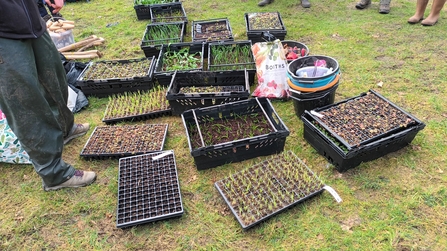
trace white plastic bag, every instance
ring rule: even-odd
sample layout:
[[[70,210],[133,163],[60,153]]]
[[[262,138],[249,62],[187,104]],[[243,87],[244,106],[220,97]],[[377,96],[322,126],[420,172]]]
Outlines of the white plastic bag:
[[[258,84],[252,95],[256,97],[278,98],[282,99],[290,97],[289,87],[287,83],[287,62],[281,41],[278,39],[272,42],[260,42],[256,43],[252,46],[252,50],[256,64]]]

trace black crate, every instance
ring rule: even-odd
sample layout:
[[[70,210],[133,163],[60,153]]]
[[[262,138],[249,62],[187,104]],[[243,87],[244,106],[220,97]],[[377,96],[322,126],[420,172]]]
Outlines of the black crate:
[[[234,39],[232,31],[229,20],[226,18],[217,18],[215,19],[201,20],[197,20],[193,21],[191,30],[192,38],[192,42],[204,42],[206,43],[218,41],[222,42],[225,41],[234,41]],[[207,54],[207,51],[204,53]],[[205,54],[205,58],[207,57]]]
[[[181,114],[187,137],[190,150],[198,170],[202,170],[211,168],[229,163],[242,161],[260,156],[264,156],[274,154],[283,151],[286,139],[290,131],[277,114],[269,100],[265,98],[253,98],[251,99],[203,108],[191,109]],[[253,114],[264,114],[264,115],[273,129],[270,133],[249,138],[240,139],[215,145],[202,146],[194,149],[191,140],[191,136],[190,126],[194,126],[200,129],[200,126],[210,120],[223,120],[230,121],[240,116]]]
[[[173,115],[180,115],[186,110],[233,102],[249,98],[250,94],[250,88],[248,80],[248,73],[245,71],[233,71],[232,74],[211,72],[178,73],[174,73],[169,87],[167,93],[166,97],[169,102]],[[217,92],[205,92],[201,90],[208,87],[215,88],[220,87],[221,91]],[[182,92],[182,88],[188,88],[193,87],[198,89],[194,93]]]
[[[246,69],[248,73],[250,86],[254,84],[254,78],[256,73],[256,69],[255,60],[252,51],[251,52],[252,42],[249,40],[245,41],[236,41],[214,42],[208,43],[208,63],[207,67],[208,71],[220,72],[228,74],[232,74],[233,71],[243,70]],[[214,56],[212,52],[212,49],[218,47],[228,47],[235,51],[239,47],[246,47],[250,49],[250,55],[251,59],[243,62],[237,61],[235,58],[233,62],[228,62],[228,64],[222,64],[214,62]]]
[[[116,227],[123,228],[171,218],[176,218],[182,216],[184,212],[174,152],[172,151],[163,151],[123,158],[119,159],[118,196],[117,204]]]
[[[244,14],[246,26],[246,30],[248,39],[252,41],[252,43],[260,42],[264,42],[266,41],[263,37],[263,33],[266,32],[270,33],[272,35],[277,39],[284,40],[287,33],[287,31],[284,25],[283,21],[279,12],[257,12],[255,13],[246,13]],[[276,15],[277,14],[279,22],[279,27],[271,28],[265,28],[251,27],[249,22],[249,18],[253,16],[260,15],[266,15],[268,14],[272,14]]]
[[[155,1],[157,0],[151,1],[147,1],[148,2],[152,2],[155,4],[140,4],[146,2],[144,1],[138,0],[134,0],[134,7],[138,20],[152,19],[151,18],[150,6],[159,6],[172,3],[175,2],[179,2],[179,0],[163,0]]]
[[[163,147],[165,142],[168,129],[168,124],[141,124],[139,125],[102,126],[96,127],[82,150],[80,156],[90,160],[97,159],[114,159],[163,150]]]
[[[391,102],[380,96],[385,101],[389,104],[390,109],[396,109],[405,114],[413,120],[407,125],[384,132],[379,135],[363,141],[356,145],[348,144],[343,138],[336,134],[318,119],[318,113],[364,96],[367,93],[364,93],[359,96],[330,105],[315,109],[311,112],[305,111],[301,118],[304,123],[304,138],[340,172],[353,168],[364,162],[370,161],[381,157],[389,153],[399,150],[407,145],[413,140],[417,133],[425,127],[425,124],[413,116],[404,111]],[[380,95],[370,89],[370,95]]]
[[[175,43],[173,44],[163,45],[160,51],[159,57],[158,57],[156,66],[154,70],[154,75],[159,85],[168,87],[171,81],[174,72],[195,72],[204,70],[204,57],[203,57],[205,49],[204,48],[204,43]],[[201,57],[200,61],[201,65],[197,68],[178,70],[170,70],[166,71],[162,69],[165,55],[168,51],[174,52],[179,52],[183,50],[189,50],[188,55],[196,55]]]
[[[136,59],[103,61],[91,62],[87,65],[78,77],[76,81],[76,84],[83,92],[86,96],[106,97],[113,94],[146,90],[153,88],[153,72],[156,64],[156,60],[153,56],[148,58]],[[131,66],[136,63],[147,63],[143,61],[150,61],[150,65],[144,71],[146,72],[140,76],[116,76],[116,71],[113,70],[113,67],[120,67]],[[89,74],[99,67],[104,65],[110,65],[109,70],[110,76],[102,79],[90,78]],[[102,72],[101,77],[108,73]]]
[[[162,45],[164,44],[166,45],[172,43],[179,43],[183,42],[184,36],[186,31],[186,27],[184,22],[174,22],[170,23],[158,23],[148,24],[143,35],[142,41],[140,46],[144,53],[146,57],[153,57],[158,58]],[[155,40],[153,38],[149,38],[148,32],[155,29],[158,30],[162,29],[168,26],[177,26],[181,32],[174,37],[167,37],[163,39],[159,39]]]
[[[181,22],[188,23],[188,21],[186,13],[184,8],[182,4],[182,2],[173,2],[173,3],[161,5],[153,5],[150,7],[151,19],[152,23],[162,23]]]
[[[284,151],[283,153],[274,155],[270,158],[248,167],[230,176],[216,182],[215,186],[238,221],[244,230],[246,230],[274,216],[299,203],[301,203],[323,192],[325,185],[306,165],[306,164],[291,151]]]

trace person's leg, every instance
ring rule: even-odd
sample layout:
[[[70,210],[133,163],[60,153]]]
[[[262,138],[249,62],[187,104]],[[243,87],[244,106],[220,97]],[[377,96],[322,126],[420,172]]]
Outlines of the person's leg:
[[[427,5],[429,0],[417,0],[416,7],[416,11],[414,15],[408,19],[408,23],[413,24],[415,24],[421,21],[422,21]]]
[[[438,20],[440,15],[440,11],[441,11],[446,1],[447,0],[434,0],[432,4],[432,7],[429,16],[428,16],[420,23],[424,26],[432,26],[436,24]]]
[[[41,43],[40,39],[14,40],[0,38],[0,90],[0,107],[8,119],[9,125],[30,157],[36,171],[47,186],[54,186],[65,182],[74,175],[75,169],[61,159],[63,146],[63,132],[55,114],[62,112],[57,107],[57,103],[54,99],[61,99],[61,86],[56,85],[43,87],[38,79],[38,70],[46,69],[48,79],[55,79],[60,77],[55,69],[49,69],[55,64],[51,59],[49,65],[36,67],[36,60],[34,52],[34,43]],[[53,95],[55,98],[46,100]],[[47,46],[46,50],[50,50],[50,46]],[[52,92],[45,94],[47,90]]]

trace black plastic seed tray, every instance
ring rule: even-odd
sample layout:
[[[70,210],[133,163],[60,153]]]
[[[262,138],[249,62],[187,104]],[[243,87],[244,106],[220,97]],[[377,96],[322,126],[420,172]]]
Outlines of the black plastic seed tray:
[[[143,1],[134,0],[134,7],[138,20],[152,19],[151,18],[150,6],[161,6],[167,4],[169,4],[175,2],[179,2],[179,0],[169,0],[151,1],[155,3],[153,4],[141,4],[139,3]]]
[[[231,74],[211,72],[177,73],[174,73],[166,97],[169,102],[173,115],[180,115],[185,111],[191,109],[205,107],[233,102],[250,98],[250,88],[248,80],[248,73],[245,71],[235,71]],[[187,92],[182,91],[187,89]]]
[[[368,92],[360,95],[334,104],[318,108],[312,111],[305,111],[301,118],[304,123],[304,138],[340,172],[353,168],[364,162],[370,161],[381,157],[389,153],[399,150],[407,145],[413,140],[417,133],[425,127],[425,124],[386,99],[376,92],[372,90]],[[406,117],[408,117],[407,124],[385,131],[373,137],[363,140],[355,145],[350,144],[341,136],[335,133],[333,129],[326,124],[322,122],[320,117],[327,111],[334,112],[333,108],[361,100],[366,95],[372,95],[387,103],[385,104],[377,103],[376,107],[386,112],[381,114],[376,114],[378,120],[384,116],[391,114],[395,116],[401,113]],[[351,121],[346,121],[346,125],[350,127],[348,134],[352,134],[356,135],[357,131],[352,127],[354,123]],[[350,114],[362,114],[359,110],[349,109]],[[375,108],[366,106],[363,109],[373,110]],[[376,130],[366,128],[364,130]],[[367,120],[365,117],[365,125]],[[369,121],[368,124],[374,122]]]
[[[162,45],[155,69],[154,70],[154,75],[157,80],[158,84],[162,86],[168,87],[172,79],[172,75],[176,72],[200,72],[204,70],[204,43],[193,43],[174,43],[166,45]],[[188,51],[186,53],[182,53],[183,55],[193,56],[199,58],[200,56],[200,65],[195,66],[194,68],[190,68],[186,69],[183,66],[179,69],[163,70],[163,65],[165,60],[166,54],[173,53],[179,54],[184,51]],[[178,66],[182,66],[182,63],[177,63]]]
[[[207,107],[188,110],[181,114],[188,140],[188,144],[198,170],[202,170],[211,168],[229,163],[242,161],[260,156],[264,156],[274,154],[283,151],[286,139],[290,132],[286,125],[283,122],[274,109],[270,101],[265,98],[254,98],[235,102]],[[246,115],[254,115],[256,114],[263,114],[272,128],[269,133],[257,136],[235,140],[228,142],[212,145],[207,145],[203,144],[199,147],[192,147],[195,145],[191,141],[193,134],[203,131],[202,125],[211,120],[220,121],[231,121]]]
[[[150,7],[151,19],[152,23],[162,23],[181,22],[188,23],[188,21],[186,13],[184,8],[182,4],[182,2],[173,2],[173,3],[162,5],[154,5]]]
[[[164,145],[168,129],[168,124],[143,124],[139,125],[126,125],[100,126],[96,127],[82,150],[80,156],[90,160],[95,159],[113,159],[131,156],[163,150]]]
[[[151,153],[130,157],[120,158],[119,163],[119,175],[116,226],[119,228],[124,228],[156,221],[182,216],[184,211],[183,206],[174,152],[172,150]]]
[[[253,13],[246,13],[244,14],[246,25],[246,29],[248,40],[252,40],[252,43],[261,42],[266,42],[263,37],[263,33],[266,32],[270,33],[272,35],[277,39],[284,40],[287,33],[287,31],[284,25],[283,21],[279,12],[257,12]],[[278,20],[279,22],[278,27],[272,28],[266,27],[268,28],[262,28],[254,27],[250,24],[249,20],[257,16],[262,16],[264,15],[272,15],[276,16],[277,14]],[[258,23],[263,23],[267,24],[267,22],[262,21]]]
[[[270,158],[258,163],[228,177],[216,182],[215,186],[238,221],[244,230],[246,230],[274,216],[295,205],[311,198],[323,192],[325,186],[321,180],[291,151],[286,151],[282,153],[274,155]]]
[[[144,33],[140,46],[144,53],[146,57],[153,57],[158,58],[162,45],[164,44],[166,45],[172,43],[182,43],[183,41],[186,30],[186,26],[184,22],[174,22],[170,23],[156,23],[148,24]],[[168,37],[161,39],[162,38],[155,39],[150,36],[150,32],[155,30],[156,31],[160,31],[170,27],[178,27],[179,32],[176,36]]]
[[[197,20],[193,21],[191,30],[192,34],[192,42],[204,42],[206,43],[216,41],[234,41],[232,30],[228,18],[218,18],[214,19],[202,20]]]
[[[87,96],[107,97],[112,94],[153,89],[153,72],[156,65],[156,60],[153,56],[148,58],[121,60],[100,61],[88,63],[77,79],[76,84],[83,92]],[[139,70],[139,72],[134,72]]]
[[[161,117],[165,116],[169,116],[173,114],[171,109],[167,109],[165,110],[160,110],[147,113],[140,114],[131,116],[128,116],[116,118],[104,119],[102,121],[107,124],[114,124],[125,121],[142,121]]]

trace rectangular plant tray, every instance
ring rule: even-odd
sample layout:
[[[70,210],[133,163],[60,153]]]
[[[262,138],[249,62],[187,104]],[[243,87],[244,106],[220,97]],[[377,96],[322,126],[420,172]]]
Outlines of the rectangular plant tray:
[[[172,111],[166,97],[166,92],[167,88],[156,85],[152,90],[141,92],[128,93],[113,95],[109,97],[109,101],[102,121],[107,124],[112,124],[124,121],[138,121],[156,118],[159,117],[172,115]]]
[[[134,0],[134,7],[138,20],[152,19],[151,18],[151,16],[150,7],[154,5],[160,5],[169,4],[174,2],[178,2],[180,0]]]
[[[100,61],[88,63],[77,79],[76,84],[83,92],[86,96],[90,95],[100,97],[106,97],[112,94],[142,90],[150,90],[153,86],[153,72],[156,64],[156,60],[153,56],[148,58],[121,60]]]
[[[225,41],[233,41],[234,39],[231,27],[228,18],[217,18],[215,19],[201,20],[197,20],[193,21],[192,26],[192,42],[202,42]]]
[[[181,22],[188,23],[188,21],[186,13],[184,8],[182,4],[182,2],[173,2],[173,3],[161,5],[154,5],[150,7],[151,19],[152,23],[162,23]]]
[[[162,45],[164,44],[166,45],[172,43],[179,43],[183,42],[184,36],[186,31],[186,27],[184,22],[173,22],[171,23],[156,23],[148,24],[144,33],[140,46],[144,53],[146,57],[150,57],[154,56],[156,58],[159,56]],[[151,34],[153,32],[159,32],[167,36],[157,35],[160,36],[155,38]],[[170,34],[178,30],[175,35]]]
[[[315,109],[311,112],[305,111],[301,118],[304,123],[304,138],[340,172],[343,172],[349,169],[357,166],[363,162],[374,160],[404,147],[412,141],[418,132],[424,128],[425,124],[410,114],[406,112],[373,90],[352,98],[337,103]],[[343,114],[341,109],[347,109],[346,113],[356,116],[364,122],[358,124],[354,118],[346,118],[345,122],[335,125],[329,120],[330,124],[327,124],[322,121],[321,115],[326,116],[335,115],[343,120]],[[366,133],[374,132],[379,127],[387,128],[385,127],[391,124],[390,128],[378,133],[365,137]],[[354,144],[345,139],[352,135],[358,135],[359,141]],[[398,118],[403,123],[399,126],[392,126],[393,123],[391,118]],[[365,102],[367,98],[372,98],[373,103]],[[345,133],[339,129],[350,127]],[[372,114],[365,115],[363,111],[367,111]],[[376,127],[368,127],[376,123]],[[334,131],[342,132],[340,135]]]
[[[118,158],[131,156],[163,150],[164,145],[168,129],[168,124],[142,124],[140,125],[104,126],[96,127],[81,152],[80,156],[89,159],[99,159]]]
[[[252,42],[248,40],[249,41],[234,41],[216,42],[212,42],[208,43],[208,71],[222,72],[226,74],[232,74],[233,71],[243,70],[246,69],[249,75],[249,81],[250,85],[254,84],[254,77],[256,72],[256,68],[255,61],[251,48],[252,46]]]
[[[291,151],[287,151],[280,154],[273,155],[272,157],[238,172],[215,183],[215,186],[238,221],[244,230],[246,230],[291,207],[323,192],[325,184]]]
[[[188,144],[198,170],[202,170],[211,168],[233,162],[238,162],[256,157],[269,155],[281,152],[285,146],[286,137],[290,134],[289,130],[277,114],[269,100],[265,98],[254,98],[235,102],[207,107],[188,110],[181,114],[188,140]],[[243,138],[221,143],[210,145],[204,142],[202,131],[204,130],[203,125],[212,121],[226,123],[233,123],[243,116],[261,116],[270,127],[270,132],[255,136]],[[192,140],[198,134],[201,140],[200,146],[196,146],[197,142]]]
[[[182,216],[184,211],[182,201],[174,152],[172,150],[151,153],[130,157],[120,158],[119,163],[118,195],[117,208],[116,224],[118,228],[124,228],[165,219]]]
[[[262,32],[268,32],[277,38],[276,39],[284,40],[287,33],[287,31],[284,25],[283,21],[279,12],[257,12],[253,13],[246,13],[244,14],[246,26],[247,35],[248,39],[252,41],[252,43],[261,42],[266,42],[262,37]],[[268,18],[264,21],[255,24],[251,22],[252,18],[260,17],[269,16],[274,19],[278,19],[274,22],[268,23]],[[264,25],[266,26],[261,26]]]
[[[204,70],[204,43],[172,43],[174,44],[163,45],[160,51],[156,66],[154,70],[154,75],[160,85],[168,87],[171,81],[173,75],[175,71],[180,72],[195,72]],[[166,54],[171,53],[169,52],[180,54],[178,53],[182,51],[188,51],[182,55],[188,55],[188,57],[200,57],[200,66],[198,65],[192,68],[185,69],[184,67],[178,68],[179,69],[165,70],[163,69],[163,65],[166,58]],[[180,62],[174,65],[183,66],[183,63]]]
[[[231,74],[211,72],[178,73],[174,73],[169,87],[167,93],[166,97],[169,103],[173,114],[176,115],[180,115],[185,111],[191,109],[205,107],[233,102],[249,98],[250,94],[250,88],[248,80],[248,73],[245,71],[235,71]]]

